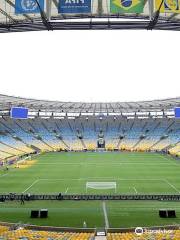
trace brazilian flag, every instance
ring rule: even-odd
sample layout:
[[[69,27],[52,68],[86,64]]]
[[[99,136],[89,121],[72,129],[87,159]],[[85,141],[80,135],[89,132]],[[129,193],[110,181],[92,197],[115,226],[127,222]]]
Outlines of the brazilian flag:
[[[142,13],[144,8],[144,5],[145,1],[143,0],[110,0],[110,12],[113,13]]]

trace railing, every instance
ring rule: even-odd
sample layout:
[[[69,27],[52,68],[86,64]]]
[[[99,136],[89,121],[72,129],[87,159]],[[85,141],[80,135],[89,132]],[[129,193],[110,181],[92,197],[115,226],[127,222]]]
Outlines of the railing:
[[[0,196],[0,200],[1,202],[8,201],[26,201],[41,200],[39,201],[46,200],[56,200],[60,201],[65,200],[86,201],[99,200],[116,200],[121,201],[128,200],[138,200],[145,201],[143,200],[150,201],[180,201],[180,194],[174,195],[166,194],[168,195],[162,194],[158,194],[152,195],[148,194],[144,195],[139,194],[133,195],[116,195],[118,194],[110,195],[98,195],[92,194],[94,195],[84,194],[60,194],[62,193],[56,194],[19,194],[11,193],[9,194],[1,194]]]

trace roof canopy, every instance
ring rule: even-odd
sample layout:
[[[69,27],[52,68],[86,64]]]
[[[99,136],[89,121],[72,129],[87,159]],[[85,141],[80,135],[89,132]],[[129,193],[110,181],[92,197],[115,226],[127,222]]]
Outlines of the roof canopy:
[[[180,106],[180,98],[175,98],[159,100],[146,101],[128,102],[71,102],[51,101],[43,100],[39,100],[16,97],[12,96],[0,95],[0,111],[9,111],[13,106],[17,106],[28,107],[29,111],[42,112],[48,112],[81,113],[100,113],[104,114],[115,113],[138,112],[143,112],[164,111],[171,111],[175,108]]]
[[[82,1],[78,0],[6,0],[0,0],[0,32],[21,31],[55,30],[68,29],[149,29],[180,30],[180,8],[178,0],[174,1],[152,0],[138,0],[128,1],[106,0],[86,0]]]

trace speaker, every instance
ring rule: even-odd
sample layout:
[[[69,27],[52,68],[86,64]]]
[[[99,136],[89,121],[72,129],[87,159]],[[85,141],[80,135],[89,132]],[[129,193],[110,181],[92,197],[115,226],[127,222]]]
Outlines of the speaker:
[[[167,212],[168,218],[176,218],[176,214],[175,210],[168,210]]]
[[[159,217],[163,218],[167,218],[167,210],[159,210]]]
[[[31,218],[38,218],[39,216],[39,210],[31,210]]]
[[[48,216],[48,210],[46,209],[41,209],[40,212],[40,218],[47,218]]]

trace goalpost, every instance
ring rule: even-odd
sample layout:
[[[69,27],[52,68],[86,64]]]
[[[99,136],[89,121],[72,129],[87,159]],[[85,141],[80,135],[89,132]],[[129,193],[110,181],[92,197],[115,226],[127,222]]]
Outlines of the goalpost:
[[[33,160],[32,159],[32,157],[30,155],[26,157],[16,161],[16,168],[19,168],[20,163],[21,164],[25,165],[27,161]]]
[[[26,157],[25,156],[24,160],[32,160],[32,156],[30,155]]]
[[[86,182],[86,194],[88,190],[88,188],[93,189],[99,190],[102,189],[100,190],[104,189],[102,190],[109,189],[115,189],[115,194],[116,192],[117,186],[116,182]]]

